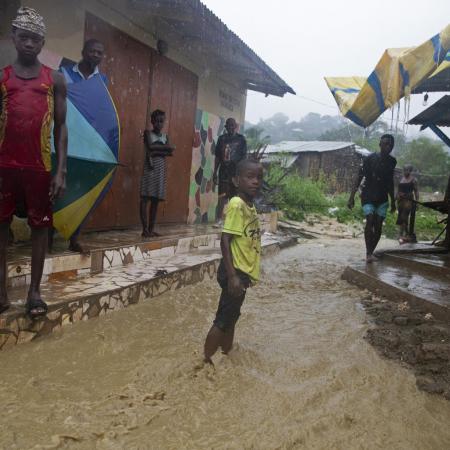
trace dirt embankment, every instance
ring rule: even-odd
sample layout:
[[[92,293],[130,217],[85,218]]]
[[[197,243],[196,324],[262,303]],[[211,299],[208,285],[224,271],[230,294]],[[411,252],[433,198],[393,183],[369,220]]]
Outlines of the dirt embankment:
[[[438,394],[450,401],[450,324],[438,320],[431,314],[417,308],[413,308],[407,303],[396,303],[370,294],[362,302],[366,311],[373,320],[375,326],[367,331],[366,338],[381,354],[390,359],[399,360],[413,370],[418,388],[433,394]]]

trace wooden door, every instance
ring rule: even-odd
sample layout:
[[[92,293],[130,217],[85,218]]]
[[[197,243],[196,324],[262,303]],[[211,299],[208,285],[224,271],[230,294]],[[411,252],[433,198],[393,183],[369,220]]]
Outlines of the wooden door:
[[[150,127],[150,112],[155,109],[161,109],[166,112],[166,123],[165,130],[176,147],[173,157],[167,159],[167,180],[166,200],[160,204],[157,223],[186,223],[188,215],[188,201],[194,127],[196,109],[198,80],[196,75],[150,48],[91,14],[86,15],[86,39],[97,38],[105,44],[106,57],[100,69],[107,75],[110,82],[109,88],[116,105],[121,123],[121,140],[120,161],[123,166],[118,168],[111,190],[93,214],[86,227],[93,229],[125,228],[139,225],[139,195],[144,156],[142,134],[145,127]]]
[[[114,100],[120,121],[121,129],[121,146],[119,156],[121,165],[117,168],[112,187],[103,200],[93,213],[85,228],[96,229],[125,228],[139,225],[139,195],[144,156],[144,150],[142,134],[145,128],[148,111],[149,86],[152,52],[150,48],[134,39],[95,16],[87,13],[86,18],[85,39],[95,38],[104,43],[106,56],[100,68],[107,76],[109,81],[109,90]]]
[[[173,157],[167,159],[167,172],[166,201],[161,203],[158,215],[158,222],[166,223],[171,222],[186,223],[188,215],[190,175],[192,156],[193,139],[197,98],[197,89],[198,79],[193,73],[172,61],[155,53],[152,58],[152,70],[150,100],[150,110],[161,109],[166,112],[166,123],[165,130],[168,134],[170,142],[177,146]]]

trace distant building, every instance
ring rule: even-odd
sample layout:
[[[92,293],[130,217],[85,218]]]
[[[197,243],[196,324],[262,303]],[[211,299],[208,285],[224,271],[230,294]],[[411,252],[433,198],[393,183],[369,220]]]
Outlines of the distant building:
[[[290,168],[298,173],[302,177],[306,177],[317,180],[321,175],[325,177],[329,189],[333,192],[346,192],[350,190],[358,169],[361,164],[364,157],[370,154],[369,150],[358,146],[352,142],[318,141],[283,141],[279,143],[267,146],[265,153],[264,162],[269,163],[274,162],[278,162],[285,168]]]

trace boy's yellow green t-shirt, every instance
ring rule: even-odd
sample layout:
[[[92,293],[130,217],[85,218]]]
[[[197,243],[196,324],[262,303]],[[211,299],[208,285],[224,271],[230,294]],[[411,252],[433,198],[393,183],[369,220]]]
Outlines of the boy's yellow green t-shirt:
[[[261,245],[261,235],[260,224],[255,206],[250,206],[241,198],[236,196],[231,199],[228,204],[225,213],[225,219],[223,228],[223,232],[234,235],[231,241],[231,250],[234,267],[249,275],[252,280],[255,281],[259,280]]]

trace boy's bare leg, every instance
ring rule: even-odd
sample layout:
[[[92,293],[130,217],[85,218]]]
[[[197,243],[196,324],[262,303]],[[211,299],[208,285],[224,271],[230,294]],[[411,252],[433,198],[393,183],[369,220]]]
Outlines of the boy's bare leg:
[[[31,280],[27,298],[27,302],[41,302],[40,287],[45,259],[46,252],[48,245],[48,228],[32,228],[31,234],[32,242],[31,276]],[[46,312],[44,308],[39,306],[30,310],[31,315],[40,315]]]
[[[229,353],[233,346],[234,337],[235,329],[235,322],[224,334],[222,339],[221,344],[222,353],[227,354]]]
[[[205,341],[204,348],[204,360],[206,363],[213,364],[211,359],[221,345],[222,344],[225,333],[216,326],[214,324],[209,331]]]
[[[10,304],[8,300],[6,287],[7,277],[7,268],[6,257],[7,249],[9,234],[9,224],[2,223],[0,226],[0,313],[7,310],[9,308]]]

